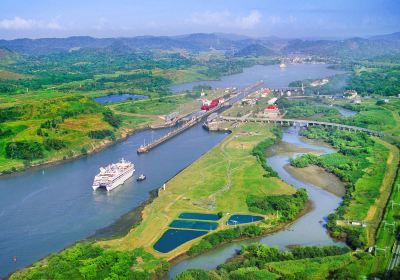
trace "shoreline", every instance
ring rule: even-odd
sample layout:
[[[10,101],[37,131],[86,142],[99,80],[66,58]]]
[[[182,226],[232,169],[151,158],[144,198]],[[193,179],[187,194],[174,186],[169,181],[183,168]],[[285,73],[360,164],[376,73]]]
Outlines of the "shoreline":
[[[101,151],[111,146],[115,145],[124,141],[129,137],[136,133],[152,129],[156,130],[162,128],[151,128],[149,124],[141,127],[136,128],[128,129],[118,138],[114,140],[108,141],[101,144],[85,154],[80,153],[68,158],[64,159],[56,159],[50,160],[40,163],[31,165],[18,170],[7,173],[0,173],[0,178],[4,178],[8,177],[17,176],[27,171],[34,170],[45,167],[49,167],[68,162],[72,161],[92,155]]]

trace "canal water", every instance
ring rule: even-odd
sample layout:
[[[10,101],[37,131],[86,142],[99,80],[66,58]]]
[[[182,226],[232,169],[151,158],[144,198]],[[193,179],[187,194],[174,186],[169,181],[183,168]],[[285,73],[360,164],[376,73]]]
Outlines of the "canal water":
[[[156,189],[215,145],[225,138],[226,134],[206,132],[199,124],[188,130],[146,154],[137,155],[136,150],[142,143],[161,136],[169,130],[144,131],[139,132],[123,141],[95,154],[79,159],[52,166],[33,169],[12,176],[0,177],[0,276],[4,276],[12,271],[30,264],[51,253],[62,249],[93,234],[97,229],[107,226],[123,214],[136,207],[149,198],[149,191]],[[225,87],[236,87],[247,86],[260,79],[264,80],[269,87],[286,87],[290,81],[309,78],[322,78],[339,72],[328,68],[324,65],[290,65],[284,70],[280,70],[278,66],[255,66],[245,70],[242,74],[234,75],[215,82],[212,86]],[[92,191],[91,182],[99,167],[117,161],[123,157],[134,162],[136,167],[135,176],[144,172],[148,179],[138,183],[133,177],[123,185],[109,193]],[[214,265],[223,261],[225,256],[230,256],[235,248],[240,245],[235,244],[225,250],[215,252],[210,259],[200,258],[188,261],[174,267],[171,275],[199,262],[205,263],[215,259]],[[322,205],[324,214],[335,208],[339,202],[337,198],[331,201],[329,193],[321,191],[321,197],[325,197],[327,205]],[[301,243],[304,239],[309,240],[310,230],[304,238],[297,236],[289,236],[286,243]],[[320,242],[332,242],[329,237],[317,234],[321,240],[316,239],[316,244]],[[309,222],[318,223],[319,216],[310,218]],[[283,161],[284,159],[278,157],[270,160]],[[17,263],[12,262],[13,256],[17,257]],[[323,230],[320,224],[315,226]],[[183,86],[193,87],[193,84]]]
[[[266,87],[274,88],[285,87],[291,82],[294,81],[308,79],[313,79],[330,76],[337,74],[343,73],[345,72],[327,68],[328,65],[322,64],[288,64],[286,68],[281,68],[277,65],[266,65],[268,66],[258,65],[247,68],[241,73],[223,77],[219,80],[205,81],[200,81],[175,85],[171,87],[173,92],[177,92],[185,90],[191,90],[193,86],[202,85],[209,85],[214,88],[221,88],[232,87],[243,88],[256,81],[263,80]]]
[[[29,264],[78,240],[83,239],[92,234],[98,229],[109,225],[111,222],[149,198],[150,191],[161,186],[178,172],[187,166],[223,139],[226,135],[217,133],[210,133],[204,130],[200,124],[156,148],[147,154],[139,155],[135,151],[144,141],[148,142],[153,138],[158,137],[167,132],[165,130],[149,131],[140,132],[130,137],[125,141],[112,146],[103,151],[84,158],[44,168],[32,170],[10,177],[2,177],[0,181],[0,272],[2,276],[18,268]],[[112,162],[116,162],[123,157],[135,163],[135,177],[143,172],[147,177],[146,181],[138,182],[133,178],[129,180],[123,185],[108,193],[100,190],[93,193],[91,186],[93,178],[98,172],[98,168]],[[12,263],[12,256],[17,256],[17,264]]]

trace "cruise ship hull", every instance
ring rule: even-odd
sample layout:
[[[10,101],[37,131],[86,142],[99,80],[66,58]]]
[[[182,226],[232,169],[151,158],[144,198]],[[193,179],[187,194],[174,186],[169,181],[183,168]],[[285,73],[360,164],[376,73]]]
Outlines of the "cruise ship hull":
[[[102,184],[94,185],[92,186],[93,190],[95,190],[99,188],[103,188],[107,190],[108,191],[110,191],[121,185],[128,179],[133,176],[135,169],[132,168],[132,169],[128,171],[122,175],[114,181],[110,183],[106,184]]]

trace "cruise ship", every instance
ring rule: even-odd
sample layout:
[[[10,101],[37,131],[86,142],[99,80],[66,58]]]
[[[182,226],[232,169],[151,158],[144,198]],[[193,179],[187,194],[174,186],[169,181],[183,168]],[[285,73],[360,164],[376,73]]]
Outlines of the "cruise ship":
[[[92,186],[93,190],[100,188],[104,188],[108,191],[110,191],[122,184],[129,178],[133,176],[134,170],[135,172],[134,164],[128,161],[121,159],[118,163],[114,163],[109,165],[105,167],[100,167],[100,172],[94,177],[94,181]]]

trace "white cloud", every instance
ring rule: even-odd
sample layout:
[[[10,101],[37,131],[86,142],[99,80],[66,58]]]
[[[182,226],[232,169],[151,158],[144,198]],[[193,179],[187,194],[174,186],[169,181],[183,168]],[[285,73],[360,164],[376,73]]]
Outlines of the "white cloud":
[[[248,29],[253,27],[260,23],[261,19],[261,14],[259,11],[255,10],[253,10],[249,15],[241,18],[237,18],[237,23],[243,28]]]
[[[290,24],[294,23],[296,20],[297,19],[293,16],[292,15],[288,16],[282,17],[278,15],[270,15],[272,16],[268,16],[267,21],[270,25],[275,25]]]
[[[48,22],[41,21],[30,19],[25,19],[17,16],[12,19],[6,19],[0,20],[0,29],[13,30],[21,30],[42,29],[54,29],[52,30],[58,29],[56,30],[61,29],[61,27],[56,20],[52,20]]]
[[[262,15],[259,11],[255,10],[251,11],[248,15],[242,16],[233,15],[230,11],[226,10],[222,11],[214,11],[216,12],[208,11],[193,14],[188,22],[199,25],[215,26],[225,28],[231,28],[250,29],[254,27],[260,23]]]

